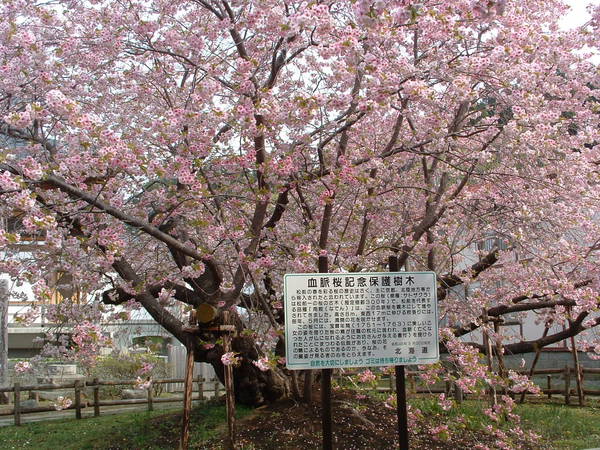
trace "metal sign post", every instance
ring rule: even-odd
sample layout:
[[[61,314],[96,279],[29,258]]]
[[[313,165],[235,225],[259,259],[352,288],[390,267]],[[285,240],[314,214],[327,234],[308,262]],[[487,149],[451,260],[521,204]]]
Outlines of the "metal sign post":
[[[321,386],[322,421],[322,446],[324,450],[332,450],[332,421],[331,398],[331,383],[332,369],[322,369]],[[318,265],[319,273],[328,273],[328,257],[323,255],[319,256]]]
[[[397,406],[397,422],[398,430],[399,448],[402,450],[409,450],[409,434],[408,429],[407,406],[405,376],[405,369],[403,365],[396,365],[395,368],[396,386]],[[390,272],[395,272],[399,271],[398,258],[396,255],[389,256],[389,268]]]
[[[431,364],[439,361],[437,297],[435,272],[396,272],[321,273],[285,274],[284,281],[286,367],[291,370],[318,369],[322,370],[323,420],[323,448],[331,448],[326,440],[331,428],[329,407],[331,384],[331,370],[337,368],[395,366],[397,378],[399,432],[401,448],[408,449],[408,438],[404,370],[405,365]],[[320,260],[319,270],[325,270],[326,259]],[[397,269],[397,259],[393,258],[390,268]]]

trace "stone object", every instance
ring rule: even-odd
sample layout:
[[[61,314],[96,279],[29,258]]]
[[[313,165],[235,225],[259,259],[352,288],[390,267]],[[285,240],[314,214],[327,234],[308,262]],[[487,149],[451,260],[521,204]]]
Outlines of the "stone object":
[[[123,389],[121,393],[122,399],[145,399],[147,396],[147,391],[142,389]]]
[[[64,397],[66,395],[64,392],[56,391],[38,391],[39,393],[39,400],[56,401],[60,396]],[[71,396],[73,395],[71,392]]]
[[[48,374],[52,377],[61,377],[65,375],[76,375],[77,365],[75,364],[50,364],[47,366]]]

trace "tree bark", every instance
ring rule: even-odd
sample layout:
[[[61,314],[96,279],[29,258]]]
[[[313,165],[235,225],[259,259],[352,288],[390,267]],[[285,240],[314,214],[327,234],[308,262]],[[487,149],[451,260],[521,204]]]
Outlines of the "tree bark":
[[[262,356],[257,352],[254,340],[248,336],[237,336],[232,339],[232,351],[242,358],[240,365],[234,368],[234,390],[236,403],[251,406],[258,406],[274,402],[280,399],[292,396],[292,377],[290,371],[278,366],[262,372],[252,361],[256,361]],[[224,354],[222,346],[218,345],[207,351],[196,345],[196,362],[205,362],[212,365],[219,380],[224,384],[224,367],[220,358]]]

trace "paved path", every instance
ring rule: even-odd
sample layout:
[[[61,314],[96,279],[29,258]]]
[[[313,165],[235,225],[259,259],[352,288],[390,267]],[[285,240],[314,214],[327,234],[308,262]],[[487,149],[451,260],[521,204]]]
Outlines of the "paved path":
[[[39,413],[31,413],[21,414],[21,423],[24,424],[36,422],[63,419],[75,419],[75,409],[45,412]],[[101,408],[100,416],[119,414],[140,411],[147,411],[147,404],[137,404],[135,405],[105,406]],[[177,401],[166,403],[154,403],[154,410],[175,410],[183,408],[182,401]],[[0,426],[9,426],[14,425],[14,416],[0,416]],[[93,407],[82,408],[82,418],[94,417],[94,412]],[[197,399],[192,402],[197,405]]]

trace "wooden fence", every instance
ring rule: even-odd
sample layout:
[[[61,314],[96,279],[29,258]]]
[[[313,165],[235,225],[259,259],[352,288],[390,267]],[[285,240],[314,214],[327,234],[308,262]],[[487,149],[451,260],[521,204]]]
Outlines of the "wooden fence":
[[[73,403],[68,407],[63,409],[74,410],[76,419],[82,419],[82,410],[86,408],[93,408],[95,417],[100,416],[102,406],[122,406],[140,404],[146,404],[149,411],[153,410],[154,403],[183,402],[183,396],[162,397],[154,397],[153,388],[147,389],[146,398],[130,399],[100,400],[100,387],[105,386],[130,386],[135,384],[137,380],[102,381],[95,379],[91,381],[83,381],[77,380],[71,383],[55,384],[23,385],[16,383],[11,387],[0,387],[0,392],[13,393],[13,407],[7,411],[0,411],[0,416],[14,415],[14,425],[21,425],[21,414],[57,411],[53,406],[23,407],[21,396],[23,392],[73,389]],[[555,395],[563,395],[565,404],[570,404],[571,396],[577,396],[577,391],[575,387],[576,372],[574,368],[566,367],[557,369],[541,369],[533,371],[533,376],[546,375],[546,387],[541,388],[541,393],[549,398]],[[200,376],[195,378],[193,383],[195,395],[192,399],[201,401],[211,397],[218,397],[224,388],[218,380],[214,379],[208,380]],[[456,388],[447,381],[443,387],[420,387],[417,382],[419,371],[406,371],[408,391],[414,394],[450,393]],[[381,391],[395,391],[395,379],[392,374],[377,389]],[[152,385],[183,383],[184,379],[173,378],[152,380]],[[600,368],[587,368],[580,366],[583,382],[586,374],[593,374],[600,375]],[[600,389],[586,389],[583,383],[582,390],[583,396],[600,396]],[[359,372],[346,370],[344,374],[336,373],[333,377],[339,380]],[[82,390],[91,388],[93,395],[91,401],[82,398]],[[515,371],[522,375],[529,375],[529,371],[525,370]],[[554,387],[559,380],[563,382],[563,387]]]
[[[571,404],[571,397],[578,396],[576,385],[576,370],[570,366],[563,368],[541,369],[533,371],[533,377],[537,376],[546,375],[546,380],[545,387],[540,386],[541,395],[547,395],[548,399],[555,395],[563,395],[565,404]],[[447,395],[456,390],[456,386],[452,386],[450,382],[445,382],[443,386],[423,387],[418,384],[417,379],[419,375],[419,371],[406,371],[407,385],[407,392],[415,394],[437,394],[444,393]],[[588,368],[579,366],[581,372],[582,388],[583,397],[588,396],[600,396],[600,389],[585,388],[586,374],[591,375],[600,375],[600,368]],[[394,375],[384,378],[384,381],[377,386],[378,391],[387,391],[394,392],[396,384]],[[333,377],[336,379],[342,379],[348,376],[357,374],[360,370],[346,370],[344,374],[338,373]],[[520,375],[530,375],[529,370],[514,370]],[[459,394],[464,397],[464,392]],[[563,384],[559,388],[557,384]]]
[[[14,425],[21,425],[21,414],[57,411],[57,407],[49,406],[23,407],[22,392],[30,392],[54,390],[64,390],[73,389],[73,400],[71,405],[63,409],[75,410],[75,418],[82,419],[82,410],[86,408],[93,408],[95,418],[100,416],[101,407],[112,406],[120,406],[140,404],[147,404],[147,410],[152,411],[155,403],[183,402],[183,395],[162,398],[154,396],[153,388],[148,388],[146,398],[130,399],[100,400],[100,387],[105,386],[130,386],[135,384],[136,380],[103,381],[95,379],[91,381],[74,380],[74,382],[58,384],[23,385],[16,383],[11,387],[0,387],[0,392],[13,393],[13,407],[7,411],[0,411],[0,416],[7,416],[14,415]],[[223,389],[222,384],[217,379],[207,380],[202,377],[196,377],[193,384],[196,395],[192,395],[192,400],[204,400],[211,397],[218,397]],[[184,383],[183,379],[174,378],[152,380],[152,386],[163,384]],[[87,388],[91,388],[93,398],[89,401],[82,398],[82,391]],[[71,397],[67,393],[65,396]]]

